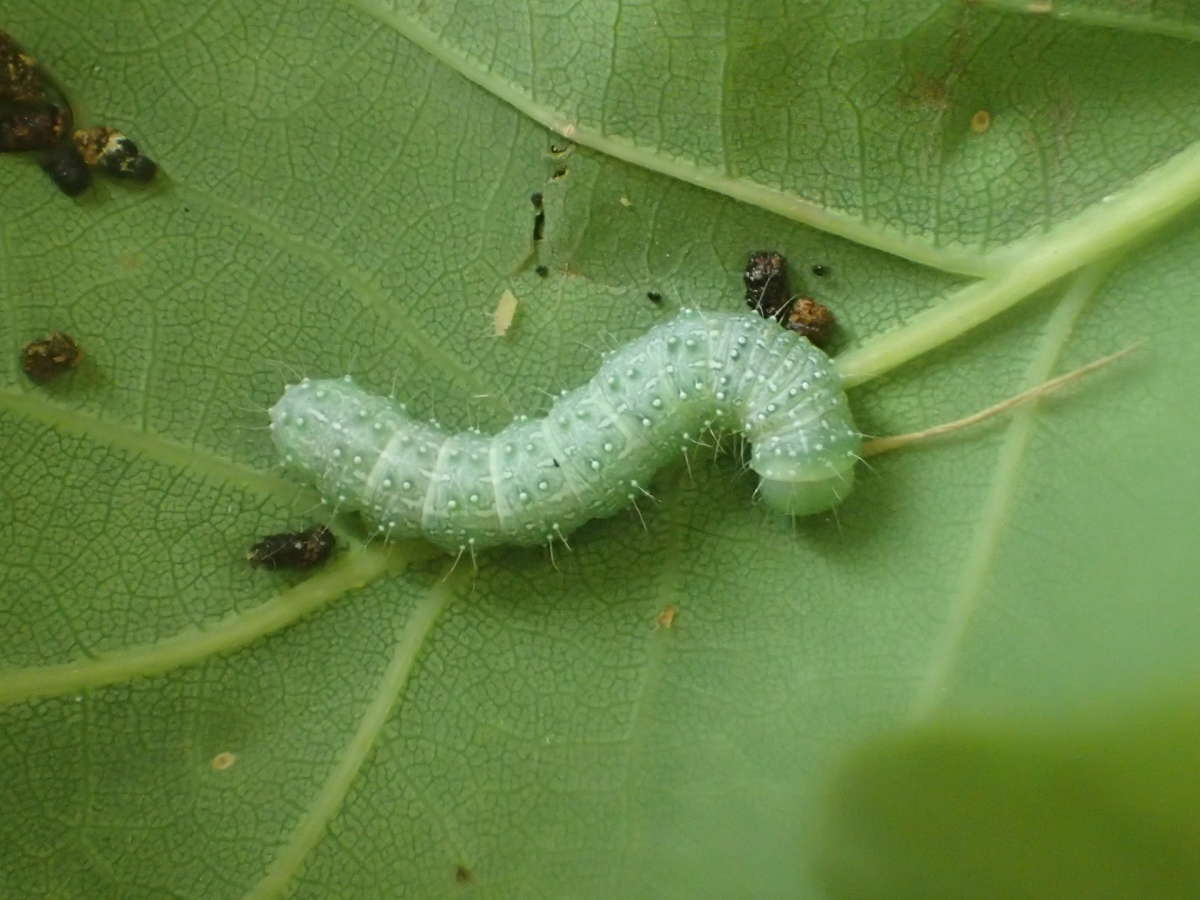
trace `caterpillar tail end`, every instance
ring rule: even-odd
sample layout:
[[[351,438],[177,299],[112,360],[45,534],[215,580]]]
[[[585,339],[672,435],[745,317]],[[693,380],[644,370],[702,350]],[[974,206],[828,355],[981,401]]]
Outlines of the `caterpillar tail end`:
[[[764,503],[773,510],[792,516],[806,516],[824,512],[841,503],[848,495],[854,484],[855,470],[852,463],[843,470],[833,472],[826,477],[806,480],[791,480],[763,477],[759,486],[759,493]]]

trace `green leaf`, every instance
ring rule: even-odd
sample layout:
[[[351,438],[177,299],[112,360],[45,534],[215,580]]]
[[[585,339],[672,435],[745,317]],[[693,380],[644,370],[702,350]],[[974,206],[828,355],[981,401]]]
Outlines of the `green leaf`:
[[[814,806],[831,765],[881,728],[947,711],[1040,710],[1054,716],[1085,698],[1159,689],[1195,676],[1200,615],[1191,569],[1200,482],[1191,454],[1200,431],[1197,282],[1200,112],[1191,98],[1200,70],[1185,18],[1155,9],[1153,27],[1089,13],[1063,19],[993,3],[746,4],[657,0],[653,5],[327,2],[109,4],[13,0],[2,25],[35,52],[71,97],[80,123],[120,126],[163,166],[162,179],[145,190],[102,179],[77,202],[58,194],[31,158],[0,156],[0,326],[10,358],[0,377],[0,769],[7,814],[0,822],[0,885],[16,896],[110,897],[363,896],[818,896],[806,853],[822,840]],[[259,537],[319,521],[315,495],[277,471],[264,420],[285,379],[346,373],[451,426],[497,428],[593,373],[599,352],[642,333],[683,304],[739,310],[745,254],[776,247],[791,259],[795,286],[834,308],[844,331],[836,350],[863,431],[890,435],[957,418],[1141,338],[1143,350],[1061,393],[956,437],[875,458],[837,515],[790,523],[765,514],[734,454],[697,453],[655,480],[656,501],[572,535],[572,552],[502,551],[459,566],[420,543],[365,546],[355,521],[335,522],[343,553],[309,576],[249,569],[244,553]],[[40,387],[20,373],[19,348],[55,328],[75,335],[88,356],[74,374]],[[510,335],[494,338],[490,316],[505,289],[520,299]],[[546,238],[531,259],[532,192],[545,194]],[[674,604],[672,628],[654,624]]]
[[[1194,691],[1134,712],[1109,710],[1105,721],[1075,716],[1068,723],[1030,722],[940,724],[877,740],[854,755],[839,776],[821,832],[819,861],[833,897],[876,898],[972,897],[977,898],[1193,898],[1200,883],[1200,832],[1195,813],[1200,797],[1194,773],[1200,726]]]

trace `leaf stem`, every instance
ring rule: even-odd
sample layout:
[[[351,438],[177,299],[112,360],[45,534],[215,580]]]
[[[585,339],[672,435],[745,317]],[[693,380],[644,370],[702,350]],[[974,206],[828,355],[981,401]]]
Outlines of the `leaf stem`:
[[[1088,26],[1122,31],[1155,34],[1195,41],[1200,39],[1200,25],[1184,20],[1182,16],[1176,19],[1163,15],[1157,17],[1151,14],[1105,9],[1057,0],[973,0],[976,5],[1005,13],[1022,14],[1032,17],[1043,16]]]
[[[1200,200],[1200,144],[1194,144],[1133,182],[1045,235],[1013,244],[992,257],[1006,269],[1004,274],[975,282],[949,295],[943,302],[913,317],[905,325],[838,356],[836,362],[847,388],[863,383],[953,339],[1011,307],[1019,301],[1088,264],[1104,260],[1118,250],[1168,222]]]
[[[863,457],[869,457],[897,450],[909,445],[959,431],[1048,395],[1123,357],[1127,356],[1144,345],[1144,340],[1139,340],[1123,349],[1095,360],[1071,371],[1035,386],[970,415],[919,431],[867,440],[863,445],[861,453]]]

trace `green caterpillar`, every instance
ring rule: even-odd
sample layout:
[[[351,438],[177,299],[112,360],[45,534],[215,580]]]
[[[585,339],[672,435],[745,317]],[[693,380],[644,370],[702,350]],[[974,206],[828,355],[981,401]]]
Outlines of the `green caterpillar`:
[[[654,472],[708,429],[739,431],[752,443],[751,466],[760,476],[759,494],[769,507],[792,516],[829,510],[849,493],[861,445],[839,378],[828,357],[808,341],[759,316],[688,310],[607,356],[596,376],[588,383],[562,395],[543,419],[520,418],[497,434],[449,433],[434,424],[416,421],[389,399],[364,392],[349,379],[308,380],[289,386],[270,412],[272,436],[284,462],[306,474],[331,504],[362,511],[385,538],[422,537],[452,553],[503,545],[538,545],[562,538],[590,519],[608,516],[636,501]]]

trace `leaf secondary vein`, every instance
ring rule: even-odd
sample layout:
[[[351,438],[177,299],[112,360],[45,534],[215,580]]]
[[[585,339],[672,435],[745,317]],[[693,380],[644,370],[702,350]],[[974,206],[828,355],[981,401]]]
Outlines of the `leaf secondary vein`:
[[[412,16],[388,8],[376,0],[349,0],[350,4],[391,27],[430,54],[518,110],[569,139],[647,169],[701,186],[871,247],[947,271],[979,276],[981,280],[949,295],[943,303],[914,317],[909,323],[842,355],[837,362],[848,387],[864,382],[958,336],[1064,276],[1098,260],[1175,217],[1200,198],[1200,144],[1191,145],[1115,193],[1044,234],[1021,240],[986,255],[953,245],[940,247],[801,199],[777,189],[706,170],[572,120],[534,100],[526,88],[494,74]]]
[[[1036,400],[1015,411],[1009,421],[1005,437],[1000,447],[992,481],[971,544],[958,588],[951,597],[947,620],[931,649],[929,665],[920,682],[910,710],[910,717],[915,720],[927,718],[943,700],[948,691],[968,633],[983,596],[1020,478],[1020,469],[1034,431],[1038,404]],[[1044,382],[1050,375],[1086,303],[1096,294],[1115,264],[1108,262],[1089,267],[1077,274],[1054,312],[1024,379],[1028,387]]]
[[[191,628],[150,645],[129,647],[91,659],[53,665],[0,672],[0,705],[42,697],[55,696],[161,673],[197,662],[212,655],[230,652],[291,624],[348,591],[375,580],[391,570],[405,566],[425,553],[421,545],[413,541],[351,551],[325,570],[249,611],[235,613],[203,631]]]
[[[321,840],[329,823],[341,809],[347,793],[372,750],[384,726],[402,695],[420,650],[440,615],[452,601],[454,593],[444,580],[430,590],[417,605],[400,636],[388,665],[352,737],[326,780],[295,828],[289,841],[276,857],[265,876],[246,895],[249,900],[259,900],[283,895],[310,852]]]
[[[694,162],[669,155],[656,148],[640,146],[630,139],[605,133],[600,128],[581,123],[559,111],[536,101],[525,87],[489,71],[439,34],[428,29],[416,17],[400,13],[375,0],[346,0],[351,5],[388,26],[472,82],[568,140],[641,167],[713,191],[869,247],[945,271],[982,277],[998,271],[988,257],[963,244],[936,245],[840,210],[821,205],[773,187],[698,166]]]
[[[222,486],[232,484],[269,496],[285,498],[289,504],[298,496],[295,484],[253,468],[218,457],[213,452],[188,446],[124,424],[103,421],[93,415],[53,403],[41,394],[0,389],[0,407],[53,428],[59,432],[83,435],[114,448],[129,451],[144,459],[195,472]],[[315,500],[316,494],[308,491],[307,495]]]

